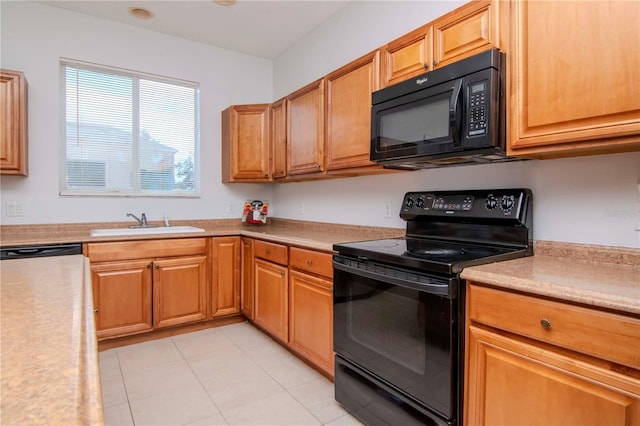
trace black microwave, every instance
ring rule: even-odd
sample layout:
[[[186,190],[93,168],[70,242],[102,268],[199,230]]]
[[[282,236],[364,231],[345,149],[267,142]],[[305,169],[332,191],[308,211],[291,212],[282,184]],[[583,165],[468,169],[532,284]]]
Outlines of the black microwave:
[[[505,54],[496,49],[492,49],[375,92],[372,97],[371,142],[370,159],[388,168],[405,169],[416,169],[446,166],[511,161],[516,159],[505,155],[505,111],[504,92]]]

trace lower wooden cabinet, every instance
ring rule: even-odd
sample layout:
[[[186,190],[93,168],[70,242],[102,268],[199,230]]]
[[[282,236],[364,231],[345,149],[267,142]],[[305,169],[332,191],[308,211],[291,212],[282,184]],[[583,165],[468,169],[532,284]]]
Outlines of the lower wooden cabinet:
[[[153,324],[155,328],[171,326],[198,321],[206,319],[207,286],[206,261],[206,255],[170,259],[153,260]]]
[[[566,304],[474,285],[469,285],[468,305],[465,387],[465,408],[464,423],[468,425],[507,425],[511,424],[581,426],[640,424],[640,377],[638,348],[640,344],[640,319]]]
[[[255,293],[254,298],[254,321],[274,337],[286,343],[288,340],[288,271],[286,267],[260,259],[255,259],[254,266],[254,289]]]
[[[249,238],[241,238],[241,311],[248,319],[253,320],[254,318],[254,251],[253,240]]]
[[[212,279],[211,286],[211,296],[212,316],[215,317],[231,315],[240,313],[241,306],[240,295],[241,276],[240,275],[240,250],[241,248],[240,237],[216,237],[211,239],[212,246],[211,255],[212,266],[211,275]]]
[[[98,339],[122,335],[132,334],[152,330],[152,262],[148,260],[137,260],[135,261],[107,262],[91,266],[91,271],[96,329]]]
[[[112,338],[149,331],[154,329],[205,320],[207,316],[207,299],[208,283],[207,260],[207,238],[202,238],[95,243],[85,244],[84,254],[90,258],[94,303],[95,320],[98,339]]]
[[[292,270],[290,271],[289,308],[289,344],[296,351],[332,376],[334,372],[333,335],[333,296],[332,292],[333,284],[332,280],[328,278],[318,277]]]

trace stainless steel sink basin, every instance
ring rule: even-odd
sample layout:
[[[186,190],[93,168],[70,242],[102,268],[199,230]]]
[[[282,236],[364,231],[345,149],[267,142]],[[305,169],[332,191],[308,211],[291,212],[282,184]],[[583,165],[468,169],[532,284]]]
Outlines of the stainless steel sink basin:
[[[98,229],[91,230],[91,236],[97,237],[100,236],[110,236],[133,235],[169,234],[172,233],[189,233],[204,232],[205,230],[200,228],[189,226],[173,226],[169,227],[149,227],[127,228],[120,228]]]

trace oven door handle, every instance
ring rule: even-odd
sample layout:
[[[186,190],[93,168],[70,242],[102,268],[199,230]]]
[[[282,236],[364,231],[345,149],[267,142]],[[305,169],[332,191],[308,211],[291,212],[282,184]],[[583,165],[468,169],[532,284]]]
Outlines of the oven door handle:
[[[374,272],[342,264],[334,261],[333,264],[334,269],[338,269],[351,274],[361,276],[383,282],[413,289],[426,293],[446,296],[450,298],[454,297],[452,290],[455,287],[451,285],[451,279],[439,279],[435,278],[429,282],[417,282],[407,279],[386,274]],[[419,276],[425,277],[423,274]],[[393,269],[387,268],[391,271]],[[411,274],[409,271],[407,274]]]

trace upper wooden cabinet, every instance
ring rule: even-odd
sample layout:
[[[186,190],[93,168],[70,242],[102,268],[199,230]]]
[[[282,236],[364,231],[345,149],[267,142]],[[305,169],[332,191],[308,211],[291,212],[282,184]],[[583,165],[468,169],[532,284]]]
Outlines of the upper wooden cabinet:
[[[269,135],[270,131],[269,110],[270,104],[233,105],[222,112],[222,182],[257,182],[270,180],[269,166],[270,152]]]
[[[22,72],[2,69],[0,73],[0,174],[28,176],[27,146],[27,82]]]
[[[287,96],[287,113],[288,173],[289,177],[302,174],[319,173],[324,171],[324,79],[320,79]]]
[[[512,1],[511,6],[511,45],[507,53],[508,63],[509,120],[508,125],[508,154],[540,158],[640,150],[640,79],[637,74],[640,67],[640,2],[630,1],[567,2],[561,1]]]
[[[328,75],[325,79],[326,83],[326,169],[330,171],[343,169],[373,166],[378,166],[369,160],[371,140],[371,93],[379,88],[379,51],[374,51]]]
[[[280,179],[287,176],[287,123],[286,106],[287,104],[286,99],[282,99],[270,105],[270,113],[271,161],[271,175],[273,179]]]
[[[419,28],[389,43],[381,48],[382,63],[381,74],[382,87],[389,86],[434,69],[494,47],[500,47],[499,26],[499,1],[473,1],[420,28]]]

